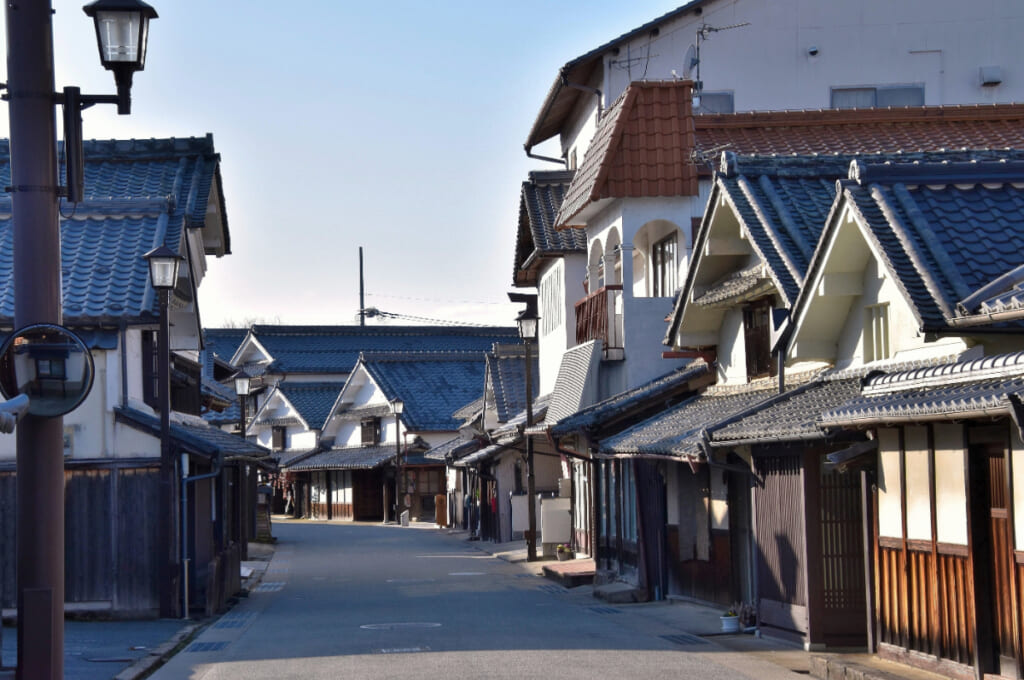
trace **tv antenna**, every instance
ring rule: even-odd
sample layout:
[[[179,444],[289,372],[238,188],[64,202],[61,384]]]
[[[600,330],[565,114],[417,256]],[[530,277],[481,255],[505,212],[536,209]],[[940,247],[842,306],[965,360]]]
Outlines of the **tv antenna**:
[[[750,25],[750,21],[742,23],[718,27],[702,24],[696,31],[695,43],[690,45],[684,58],[684,67],[683,71],[685,79],[691,79],[691,74],[694,82],[694,95],[698,102],[703,86],[700,74],[701,52],[701,44],[708,39],[711,34],[719,32],[738,28]]]

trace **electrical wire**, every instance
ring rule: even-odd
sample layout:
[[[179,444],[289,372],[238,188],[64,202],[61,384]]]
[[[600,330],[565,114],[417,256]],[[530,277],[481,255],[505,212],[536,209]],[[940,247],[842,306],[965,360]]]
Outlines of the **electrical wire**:
[[[488,324],[436,319],[396,313],[384,311],[374,307],[370,307],[361,310],[357,313],[357,317],[361,316],[365,318],[381,317],[381,318],[405,321],[425,322],[435,325],[471,327],[490,327],[494,324]]]

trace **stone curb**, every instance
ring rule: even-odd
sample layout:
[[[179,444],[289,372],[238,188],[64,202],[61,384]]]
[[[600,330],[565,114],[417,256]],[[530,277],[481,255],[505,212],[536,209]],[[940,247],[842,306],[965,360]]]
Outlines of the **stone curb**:
[[[204,627],[205,623],[193,623],[185,626],[167,641],[156,648],[146,656],[136,661],[133,665],[114,676],[113,680],[135,680],[144,676],[167,661],[182,643],[188,640]]]

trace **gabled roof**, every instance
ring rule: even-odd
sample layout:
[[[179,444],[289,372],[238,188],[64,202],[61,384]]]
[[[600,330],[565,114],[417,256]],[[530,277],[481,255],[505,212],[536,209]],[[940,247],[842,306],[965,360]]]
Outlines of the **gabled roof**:
[[[514,286],[536,286],[540,264],[547,259],[564,256],[565,254],[586,252],[586,234],[575,230],[568,231],[555,229],[555,219],[573,175],[574,171],[531,171],[528,180],[522,184],[513,278]]]
[[[704,456],[704,447],[707,442],[708,433],[718,427],[722,427],[754,407],[763,406],[778,398],[777,387],[772,381],[743,386],[740,390],[713,388],[601,442],[599,448],[599,454],[615,456],[660,457],[685,458],[696,461]]]
[[[204,346],[207,358],[207,365],[203,367],[210,371],[206,374],[212,376],[213,361],[217,359],[229,363],[248,333],[248,329],[242,328],[207,328],[203,330]]]
[[[698,167],[691,159],[690,151],[695,145],[692,110],[692,83],[688,81],[642,81],[632,83],[609,108],[601,120],[583,161],[571,184],[557,216],[556,226],[563,227],[578,224],[575,220],[585,208],[618,197],[696,196]]]
[[[291,459],[295,462],[283,463],[281,467],[293,471],[320,470],[328,469],[349,470],[359,469],[368,470],[382,466],[392,460],[395,456],[395,446],[386,444],[369,446],[339,448],[321,452],[299,459]]]
[[[699,359],[686,366],[681,367],[635,388],[615,395],[583,409],[559,421],[550,428],[550,433],[555,436],[562,436],[581,431],[603,430],[620,420],[623,416],[653,407],[666,408],[683,397],[687,396],[715,378],[710,365]]]
[[[632,83],[602,118],[581,167],[575,175],[558,215],[556,228],[583,225],[592,214],[613,199],[697,195],[697,175],[707,175],[708,167],[725,149],[740,154],[772,155],[811,154],[888,154],[963,149],[1024,149],[1024,104],[917,107],[898,109],[840,109],[691,115],[691,81],[648,81]]]
[[[626,42],[655,30],[665,23],[689,11],[696,10],[712,0],[692,0],[659,17],[619,36],[566,63],[560,70],[545,99],[524,145],[528,152],[535,146],[556,135],[560,132],[580,97],[590,95],[574,88],[570,84],[586,84],[605,53]]]
[[[801,319],[828,258],[843,256],[831,253],[830,246],[841,226],[839,217],[847,207],[855,215],[865,239],[881,257],[880,267],[887,271],[900,288],[923,332],[950,331],[958,314],[957,303],[1007,271],[1024,264],[1024,161],[870,165],[856,160],[851,166],[850,179],[841,181],[841,189],[808,274],[807,281],[796,304],[794,318]]]
[[[219,155],[214,151],[212,135],[204,138],[92,141],[84,142],[86,196],[78,205],[61,201],[61,253],[63,316],[65,325],[115,325],[121,322],[151,321],[158,315],[157,300],[148,278],[148,266],[141,256],[161,244],[184,256],[184,229],[203,228],[207,254],[222,255],[230,252],[226,215],[220,184]],[[14,318],[13,272],[14,253],[11,194],[0,191],[0,322],[8,322]],[[10,143],[0,139],[0,188],[10,184]],[[217,225],[207,223],[207,208],[220,215]],[[178,296],[191,301],[194,291],[178,289]]]
[[[824,412],[822,421],[827,426],[861,426],[969,418],[993,418],[1010,415],[1014,409],[1013,401],[1019,402],[1024,390],[1024,351],[931,367],[873,376],[866,383],[860,395],[839,406]]]
[[[418,432],[443,431],[457,431],[461,422],[454,417],[454,412],[482,392],[485,367],[484,351],[455,352],[366,352],[360,358],[360,364],[389,402],[398,396],[405,403],[401,419],[407,430]]]
[[[525,361],[525,345],[495,345],[493,352],[486,354],[486,383],[487,397],[496,410],[498,422],[503,423],[526,408]],[[538,396],[540,379],[539,372],[539,363],[535,355],[531,360],[532,377],[531,384],[534,400]]]
[[[361,352],[477,351],[482,355],[497,342],[513,343],[518,341],[518,330],[513,327],[392,326],[307,326],[258,324],[251,327],[247,343],[254,341],[273,358],[268,370],[272,372],[297,373],[350,373],[358,360]]]
[[[342,382],[296,382],[282,381],[277,385],[276,389],[287,402],[297,411],[307,429],[323,430],[326,421],[343,386]]]

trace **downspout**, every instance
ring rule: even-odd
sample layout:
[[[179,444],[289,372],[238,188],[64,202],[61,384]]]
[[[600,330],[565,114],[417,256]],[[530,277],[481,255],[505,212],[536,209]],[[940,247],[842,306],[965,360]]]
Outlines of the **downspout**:
[[[595,95],[597,99],[597,122],[600,123],[602,116],[602,93],[599,89],[577,83],[573,83],[568,80],[568,76],[563,66],[560,75],[562,86],[579,90],[589,94]]]
[[[126,321],[122,319],[119,325],[121,353],[121,408],[127,408],[128,404],[127,356],[126,335]]]

